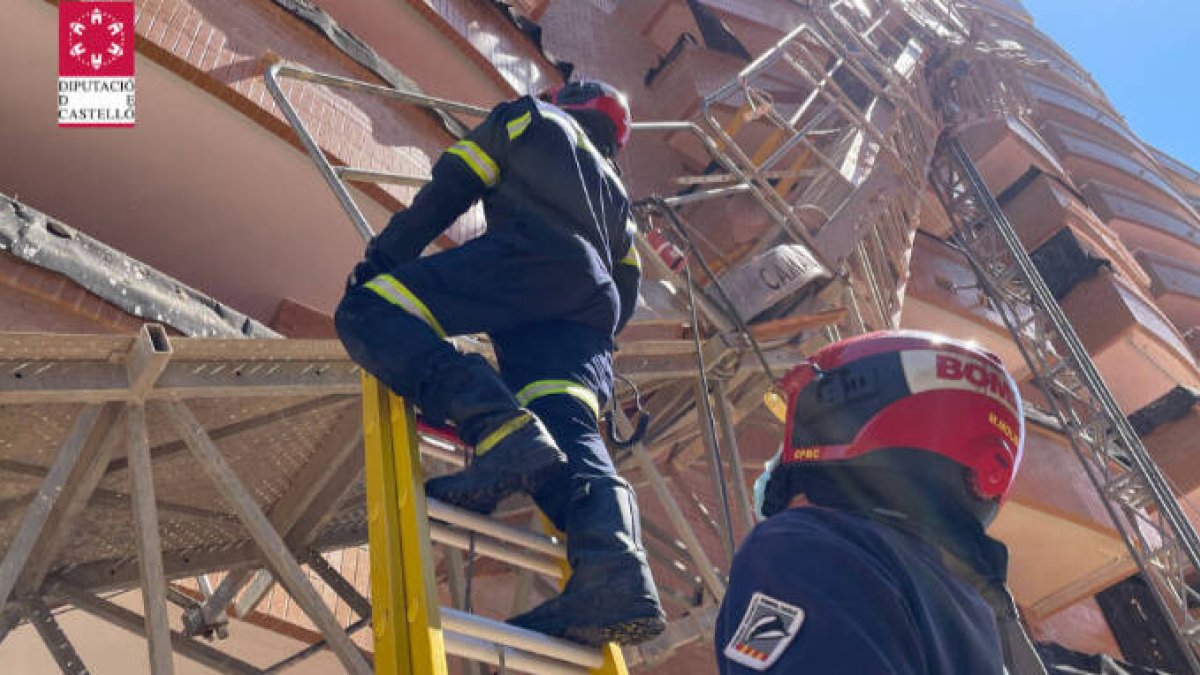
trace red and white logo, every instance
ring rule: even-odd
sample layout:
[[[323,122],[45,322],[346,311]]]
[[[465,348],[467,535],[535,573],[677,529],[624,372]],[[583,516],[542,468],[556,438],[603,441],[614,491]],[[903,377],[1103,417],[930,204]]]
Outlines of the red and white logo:
[[[912,350],[901,353],[901,360],[910,391],[914,394],[931,390],[954,389],[979,393],[990,397],[1003,405],[1016,419],[1021,416],[1015,383],[1007,372],[978,360],[957,353],[928,350]]]
[[[59,3],[59,70],[58,105],[60,126],[134,126],[135,11],[133,1],[83,2],[64,0]]]

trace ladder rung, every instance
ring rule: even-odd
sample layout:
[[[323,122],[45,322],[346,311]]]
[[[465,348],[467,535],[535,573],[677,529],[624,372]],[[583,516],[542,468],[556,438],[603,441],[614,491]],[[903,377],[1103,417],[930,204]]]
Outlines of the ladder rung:
[[[500,667],[500,653],[504,655],[504,668],[543,675],[588,675],[590,670],[559,661],[531,654],[504,646],[473,638],[450,631],[445,631],[443,635],[446,654]]]
[[[456,467],[463,467],[465,464],[465,458],[464,453],[455,450],[436,437],[428,437],[423,434],[419,436],[420,440],[420,450],[422,454],[442,461]]]
[[[470,549],[473,543],[475,551],[480,555],[533,571],[553,579],[562,579],[564,572],[563,566],[558,560],[536,553],[510,547],[485,537],[481,537],[471,541],[469,533],[437,522],[430,522],[430,534],[432,541],[466,551]]]
[[[430,179],[416,176],[345,166],[333,166],[334,171],[345,181],[370,182],[400,185],[414,187],[423,187]]]
[[[484,534],[558,559],[566,559],[565,546],[557,540],[525,529],[512,526],[481,515],[445,504],[433,499],[427,499],[427,510],[430,517],[480,534]]]
[[[454,609],[442,607],[440,611],[444,630],[498,645],[504,645],[531,654],[550,658],[592,670],[604,665],[604,657],[598,648],[589,648],[567,640],[547,636],[543,634],[527,630],[499,621]]]

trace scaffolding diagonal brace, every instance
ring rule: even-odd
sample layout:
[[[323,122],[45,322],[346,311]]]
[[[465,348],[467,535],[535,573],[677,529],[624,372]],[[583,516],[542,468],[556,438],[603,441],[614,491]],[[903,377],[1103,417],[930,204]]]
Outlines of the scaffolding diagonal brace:
[[[34,501],[28,508],[19,530],[0,566],[0,607],[14,590],[23,595],[36,593],[50,567],[57,551],[73,530],[73,526],[99,481],[112,449],[110,436],[120,412],[120,403],[87,406],[79,413],[74,426],[61,448]]]
[[[64,675],[87,675],[89,672],[82,660],[52,614],[40,599],[31,599],[26,601],[29,619]]]
[[[144,618],[134,612],[78,588],[61,582],[50,584],[50,590],[54,595],[62,597],[81,610],[123,629],[138,635],[145,636]],[[190,639],[172,630],[170,636],[173,649],[181,655],[219,672],[234,675],[260,675],[261,671],[254,666],[205,644]]]
[[[181,434],[205,471],[211,478],[256,542],[275,575],[325,637],[347,671],[355,675],[366,675],[371,672],[371,668],[331,611],[313,587],[279,534],[250,495],[211,439],[206,434],[202,425],[182,402],[164,403],[166,412]]]

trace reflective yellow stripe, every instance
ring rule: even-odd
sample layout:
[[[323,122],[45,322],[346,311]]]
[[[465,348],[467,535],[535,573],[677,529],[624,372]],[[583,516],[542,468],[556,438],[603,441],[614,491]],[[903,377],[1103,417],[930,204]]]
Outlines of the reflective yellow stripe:
[[[565,394],[572,396],[587,405],[595,416],[599,417],[599,405],[596,395],[586,387],[575,382],[567,380],[539,380],[531,383],[522,388],[516,395],[518,402],[523,406],[527,405],[534,400],[548,395]]]
[[[391,275],[385,274],[376,277],[366,284],[366,286],[391,303],[400,307],[409,313],[423,320],[442,338],[446,337],[446,333],[434,316],[422,301],[405,286]]]
[[[640,256],[634,246],[631,246],[626,256],[619,261],[618,263],[632,266],[641,270],[641,265]]]
[[[462,140],[448,148],[447,152],[461,158],[477,175],[488,188],[493,186],[499,181],[499,170],[492,158],[475,143],[469,140]]]
[[[532,422],[534,418],[528,413],[522,412],[520,415],[506,422],[482,439],[475,447],[475,453],[477,456],[485,453],[491,449],[509,435],[519,429]]]
[[[531,122],[531,112],[527,112],[508,122],[506,126],[508,131],[509,139],[514,140],[520,136],[527,129]]]

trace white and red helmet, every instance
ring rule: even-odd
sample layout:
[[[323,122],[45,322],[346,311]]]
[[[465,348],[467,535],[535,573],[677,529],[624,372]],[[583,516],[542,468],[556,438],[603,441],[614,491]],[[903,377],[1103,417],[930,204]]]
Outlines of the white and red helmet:
[[[764,517],[784,509],[795,495],[804,491],[806,474],[842,467],[866,467],[877,472],[895,473],[920,463],[913,471],[933,474],[935,469],[953,477],[949,482],[968,504],[969,511],[986,526],[1007,494],[1022,457],[1025,430],[1022,405],[1016,384],[997,356],[973,344],[919,331],[884,331],[860,336],[829,345],[786,374],[776,388],[786,402],[784,443],[777,463],[766,485],[762,509]]]
[[[613,86],[597,80],[582,80],[555,86],[543,92],[539,97],[564,110],[589,114],[597,114],[610,123],[613,136],[613,153],[625,146],[629,139],[632,125],[629,103],[625,95]]]

